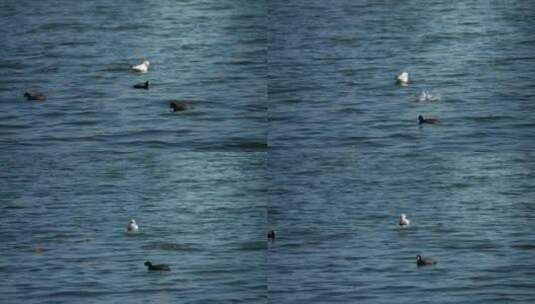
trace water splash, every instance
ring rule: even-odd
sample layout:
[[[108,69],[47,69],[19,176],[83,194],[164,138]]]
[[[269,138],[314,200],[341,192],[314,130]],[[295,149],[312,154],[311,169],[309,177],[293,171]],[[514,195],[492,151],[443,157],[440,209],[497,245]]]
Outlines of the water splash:
[[[428,101],[440,101],[441,99],[441,95],[437,93],[435,94],[433,94],[426,90],[424,90],[418,95],[417,100],[421,102]]]

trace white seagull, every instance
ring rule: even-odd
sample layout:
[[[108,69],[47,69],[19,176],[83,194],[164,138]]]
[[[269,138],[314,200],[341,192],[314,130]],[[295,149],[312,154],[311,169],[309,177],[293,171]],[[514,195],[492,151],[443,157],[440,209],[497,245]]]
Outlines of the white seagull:
[[[133,219],[131,219],[128,224],[127,229],[128,232],[136,232],[138,229],[139,228],[135,220]]]
[[[141,63],[142,64],[136,65],[131,67],[131,69],[137,72],[145,73],[147,72],[150,65],[150,62],[147,60],[146,60]]]
[[[396,82],[399,84],[403,85],[407,85],[409,81],[409,76],[408,72],[402,71],[396,78]]]
[[[410,224],[410,220],[408,218],[407,219],[405,214],[401,214],[400,217],[399,225],[402,227],[407,226]]]

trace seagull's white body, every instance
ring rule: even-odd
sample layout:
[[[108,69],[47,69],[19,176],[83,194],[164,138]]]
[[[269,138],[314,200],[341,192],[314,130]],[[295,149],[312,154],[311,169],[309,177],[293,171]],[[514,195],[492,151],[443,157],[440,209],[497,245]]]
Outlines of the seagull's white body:
[[[396,78],[396,80],[399,84],[406,85],[409,83],[409,76],[408,72],[401,72]]]
[[[127,229],[128,232],[134,232],[138,231],[139,228],[135,220],[133,219],[131,219],[128,224]]]
[[[147,60],[146,60],[141,63],[141,64],[134,66],[131,67],[131,69],[137,72],[145,73],[148,72],[148,69],[150,65],[150,62]]]
[[[407,218],[405,214],[401,214],[399,224],[401,226],[408,226],[410,224],[410,220]]]

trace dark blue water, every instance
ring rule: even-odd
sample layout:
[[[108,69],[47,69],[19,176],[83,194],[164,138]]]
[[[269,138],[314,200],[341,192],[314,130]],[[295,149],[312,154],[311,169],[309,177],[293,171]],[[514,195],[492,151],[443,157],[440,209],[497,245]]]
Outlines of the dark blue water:
[[[535,136],[535,103],[535,5],[528,1],[326,1],[105,1],[4,1],[0,3],[0,203],[0,303],[531,303],[535,301]],[[171,99],[189,100],[195,108],[183,113],[171,113],[167,105]],[[27,102],[22,95],[27,90],[41,91],[49,96],[45,102]],[[142,263],[169,263],[171,273],[150,273]],[[150,59],[150,72],[141,75],[130,72],[128,66]],[[416,268],[416,254],[437,258],[437,266]],[[137,235],[124,233],[129,219],[135,217],[141,228]],[[409,86],[395,85],[394,78],[401,71],[410,72]],[[439,124],[418,126],[417,115],[440,119]],[[131,89],[133,84],[149,79],[155,85],[147,91]],[[413,223],[401,230],[396,223],[403,212]],[[275,228],[277,240],[266,243],[265,232]]]
[[[92,1],[81,4],[68,1],[3,1],[1,10],[0,75],[0,97],[2,101],[2,141],[5,147],[16,149],[20,145],[33,145],[54,150],[59,146],[94,148],[101,150],[128,151],[150,148],[192,151],[252,151],[265,150],[267,129],[266,110],[266,24],[265,5],[261,2],[234,1],[225,4],[212,1],[154,1],[141,4],[133,1]],[[179,115],[169,112],[169,99],[190,100],[195,110]],[[46,93],[48,97],[46,104],[24,104],[22,95],[27,89]],[[129,71],[129,66],[146,59],[151,61],[150,73],[138,75]],[[146,80],[152,81],[154,87],[148,91],[131,89],[132,85]]]
[[[521,1],[331,1],[269,1],[268,79],[270,152],[268,158],[270,177],[268,223],[279,231],[279,238],[268,248],[268,281],[270,303],[530,303],[535,302],[535,220],[535,132],[535,33],[535,3]],[[435,267],[417,268],[416,254],[435,257],[439,262]],[[409,71],[411,81],[408,86],[396,86],[393,79],[401,71]],[[440,124],[417,126],[417,115],[440,119]],[[399,229],[397,222],[401,213],[406,213],[413,224],[407,229]],[[431,100],[421,97],[424,91],[432,95]]]
[[[270,145],[277,148],[314,148],[345,149],[396,154],[421,149],[450,152],[475,151],[531,151],[534,145],[533,131],[535,86],[535,35],[533,31],[535,5],[525,1],[464,1],[460,3],[448,1],[431,1],[424,5],[419,1],[337,1],[335,5],[324,4],[320,1],[296,1],[271,1],[269,5],[269,76],[270,122],[269,135]],[[420,128],[415,124],[418,114],[442,119],[442,126],[435,128]],[[412,82],[408,87],[393,86],[395,76],[404,69],[409,72]],[[422,90],[440,96],[440,102],[417,102]]]
[[[128,302],[135,303],[218,303],[225,302],[264,303],[266,298],[266,265],[264,233],[265,226],[264,153],[235,154],[230,152],[165,154],[152,152],[126,153],[99,153],[93,152],[61,153],[54,155],[20,152],[14,157],[3,155],[1,159],[2,197],[1,233],[3,258],[0,263],[2,303],[71,303],[75,302],[104,303]],[[148,273],[143,262],[168,263],[173,271],[167,273]],[[126,225],[133,216],[140,226],[139,234],[126,234]]]
[[[269,162],[272,174],[278,178],[270,187],[269,223],[280,231],[279,237],[268,249],[268,281],[270,300],[275,303],[531,303],[535,297],[534,228],[535,163],[532,155],[523,153],[484,154],[480,153],[448,153],[372,154],[347,151],[334,153],[310,151],[292,154],[282,153],[270,153]],[[434,257],[439,261],[435,267],[417,268],[415,258],[417,254]],[[397,224],[400,213],[406,213],[412,222],[409,228],[400,229]]]
[[[0,303],[265,303],[267,298],[265,229],[266,225],[265,157],[267,128],[266,109],[266,18],[264,2],[170,1],[1,1],[0,6],[0,150]],[[195,108],[185,113],[170,113],[168,106],[171,99],[189,100]],[[147,260],[170,264],[170,273],[149,273],[143,264]],[[43,102],[28,102],[22,97],[25,90],[41,91],[49,97]],[[151,62],[149,73],[140,75],[130,72],[128,67],[145,59]],[[127,236],[125,227],[131,217],[140,224],[140,233]],[[131,89],[132,85],[147,80],[155,84],[148,91]]]

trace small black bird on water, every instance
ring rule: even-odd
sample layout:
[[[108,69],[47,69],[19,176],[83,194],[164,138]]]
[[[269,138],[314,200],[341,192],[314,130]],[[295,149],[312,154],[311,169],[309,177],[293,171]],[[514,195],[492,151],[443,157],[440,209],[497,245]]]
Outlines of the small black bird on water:
[[[147,261],[143,264],[146,266],[147,266],[149,271],[169,271],[171,270],[169,266],[165,264],[161,264],[153,265],[151,262]]]
[[[267,237],[269,240],[274,240],[275,238],[275,234],[274,230],[272,230],[268,232]]]
[[[430,124],[434,124],[439,122],[439,120],[438,119],[430,118],[426,119],[421,115],[419,115],[418,118],[418,124],[420,125],[425,123]]]
[[[433,265],[437,263],[437,261],[430,257],[423,257],[419,255],[416,256],[417,266],[428,266]]]
[[[151,83],[148,81],[146,81],[142,83],[138,83],[133,86],[133,88],[138,89],[149,89],[149,87]]]
[[[28,98],[26,99],[29,100],[42,101],[46,99],[46,97],[44,94],[35,92],[35,93],[27,91],[27,92],[24,93],[24,97]]]
[[[173,112],[181,111],[185,111],[191,109],[192,107],[189,103],[178,101],[172,101],[169,106],[169,107],[173,109]]]

